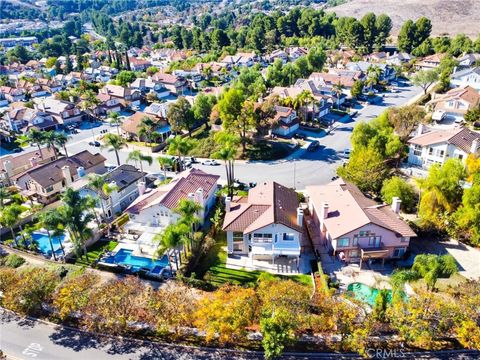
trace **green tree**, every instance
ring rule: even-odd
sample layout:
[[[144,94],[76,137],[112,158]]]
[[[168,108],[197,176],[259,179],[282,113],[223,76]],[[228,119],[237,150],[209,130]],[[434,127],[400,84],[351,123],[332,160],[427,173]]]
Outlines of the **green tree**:
[[[417,36],[416,27],[415,23],[411,20],[407,20],[402,26],[399,32],[398,37],[398,41],[397,43],[400,50],[409,53],[417,46],[415,38]]]
[[[478,105],[474,107],[467,110],[467,111],[464,115],[464,119],[468,122],[472,124],[473,124],[476,122],[480,121],[480,105]]]
[[[364,15],[360,21],[360,22],[363,27],[364,40],[364,44],[366,47],[369,54],[372,50],[374,45],[377,38],[377,27],[376,25],[377,19],[375,14],[370,12]]]
[[[386,202],[387,204],[391,204],[393,197],[398,197],[402,202],[403,209],[407,212],[413,212],[417,203],[415,190],[412,185],[411,185],[401,178],[397,176],[391,178],[384,181],[381,191],[382,200]]]
[[[65,157],[69,158],[67,150],[66,145],[70,137],[70,136],[63,132],[55,132],[54,144],[57,146],[58,146],[63,149]]]
[[[453,218],[457,235],[465,239],[477,247],[480,243],[480,184],[477,180],[469,189],[465,189],[462,198],[462,204],[454,214]]]
[[[173,168],[174,164],[175,163],[173,159],[169,157],[167,157],[161,156],[157,158],[157,160],[162,171],[163,169],[164,173],[164,180],[168,179],[167,178],[167,170],[171,168]]]
[[[428,94],[427,93],[428,88],[438,80],[438,74],[437,70],[433,69],[431,70],[421,70],[416,73],[412,76],[411,80],[413,84],[422,88],[424,92],[424,94]]]
[[[309,51],[306,57],[311,72],[321,72],[325,64],[327,57],[325,51],[320,47],[314,47],[309,50]]]
[[[412,267],[412,271],[417,273],[420,277],[424,279],[428,289],[432,291],[434,290],[437,281],[439,277],[449,277],[458,272],[457,264],[455,258],[451,255],[420,254],[416,256]]]
[[[353,98],[357,98],[363,93],[363,89],[365,85],[364,81],[360,80],[355,80],[351,88],[351,92],[350,90],[351,95]]]
[[[125,71],[120,71],[116,76],[115,80],[117,85],[123,86],[125,87],[132,83],[136,78],[136,76],[135,72],[131,71],[123,70]]]
[[[129,154],[127,158],[127,162],[134,161],[136,165],[138,163],[139,163],[141,172],[143,173],[143,162],[149,163],[147,164],[151,166],[153,161],[153,160],[152,156],[146,155],[143,154],[142,151],[138,150],[132,150]]]
[[[204,123],[208,122],[212,109],[216,102],[215,96],[211,96],[200,93],[196,98],[193,107],[193,114],[196,121]]]
[[[54,260],[57,260],[55,249],[53,245],[52,236],[59,236],[60,247],[65,257],[65,252],[60,235],[63,235],[64,231],[61,227],[61,218],[56,210],[51,209],[44,211],[40,212],[37,216],[38,221],[41,227],[45,229],[47,232],[52,253]]]
[[[243,109],[243,103],[245,99],[242,91],[238,90],[234,88],[229,88],[222,96],[218,103],[218,109],[220,117],[226,127],[230,126],[240,115]]]
[[[414,130],[419,124],[423,122],[426,114],[423,108],[419,106],[415,105],[406,105],[408,106],[396,107],[392,107],[387,110],[387,115],[389,123],[394,127],[395,132],[400,138],[402,142],[406,142],[411,135]]]
[[[260,321],[260,330],[262,334],[262,344],[265,354],[265,359],[272,359],[279,356],[283,353],[285,346],[294,339],[293,329],[294,327],[288,315],[282,309],[273,313],[269,316],[262,317]]]
[[[179,135],[178,135],[173,138],[167,139],[168,149],[167,153],[170,155],[177,155],[177,161],[175,165],[179,167],[177,171],[181,170],[183,161],[182,162],[182,157],[188,154],[191,149],[193,148],[193,144],[190,140]]]
[[[18,243],[15,234],[14,229],[17,225],[20,220],[21,214],[26,210],[23,206],[16,204],[12,204],[1,208],[0,214],[0,223],[4,226],[10,229],[11,234],[12,238],[18,248]]]
[[[376,19],[376,27],[377,35],[375,40],[375,44],[376,48],[381,48],[386,42],[390,34],[393,25],[391,19],[388,15],[384,14],[380,14]]]
[[[173,104],[169,106],[167,117],[174,131],[179,132],[184,129],[188,131],[189,136],[191,137],[192,131],[196,121],[193,113],[192,108],[188,100],[183,97],[179,97],[179,99]]]
[[[107,148],[109,152],[110,151],[114,151],[116,156],[117,161],[117,165],[120,166],[121,162],[120,163],[119,151],[126,146],[126,141],[120,136],[116,134],[108,133],[103,137],[104,146],[103,144],[102,148]]]
[[[44,132],[38,130],[34,128],[31,128],[25,136],[21,136],[17,138],[17,142],[20,143],[20,146],[25,143],[29,143],[31,145],[36,145],[38,148],[40,156],[43,160],[43,155],[41,147],[44,143],[45,139]]]

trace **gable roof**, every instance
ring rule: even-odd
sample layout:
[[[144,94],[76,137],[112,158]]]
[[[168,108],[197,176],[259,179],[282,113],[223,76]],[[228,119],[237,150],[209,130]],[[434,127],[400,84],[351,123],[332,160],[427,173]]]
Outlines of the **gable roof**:
[[[199,189],[203,189],[204,195],[204,199],[207,199],[212,188],[217,186],[217,182],[220,176],[210,174],[206,173],[201,170],[193,168],[183,173],[169,184],[155,189],[141,196],[132,203],[125,211],[134,214],[138,214],[144,209],[160,204],[170,209],[174,209],[178,204],[180,200],[188,198],[188,194],[196,192]]]
[[[318,212],[324,202],[328,204],[328,217],[324,219],[324,223],[330,235],[333,239],[338,238],[361,227],[371,223],[391,231],[397,234],[397,236],[407,236],[412,237],[416,235],[410,227],[391,209],[389,205],[376,203],[374,200],[368,198],[354,185],[345,181],[341,178],[323,186],[307,186],[307,192],[311,200]]]
[[[78,167],[82,167],[86,170],[105,162],[105,157],[99,153],[91,154],[87,149],[68,158],[61,158],[47,164],[41,165],[32,169],[27,171],[23,176],[28,175],[35,181],[43,187],[47,187],[57,183],[64,179],[62,168],[65,166],[69,166],[71,175],[76,176]]]
[[[105,182],[108,183],[115,182],[116,186],[118,187],[118,191],[122,191],[122,190],[135,183],[147,174],[140,171],[135,167],[131,165],[127,164],[123,164],[105,175]],[[102,190],[99,195],[106,199],[110,198]]]
[[[475,106],[480,103],[480,96],[479,92],[472,87],[468,85],[460,88],[454,88],[448,91],[442,95],[437,95],[434,99],[430,100],[428,104],[435,104],[435,103],[448,101],[450,100],[461,99],[467,102],[472,106]]]
[[[272,224],[282,224],[301,233],[304,229],[296,223],[296,212],[299,204],[296,192],[275,182],[264,182],[249,191],[248,200],[240,199],[233,201],[229,210],[225,216],[223,227],[224,231],[240,231],[246,234]]]
[[[480,134],[465,127],[455,129],[447,130],[432,130],[417,136],[409,140],[409,143],[422,146],[426,146],[445,142],[449,144],[452,144],[461,149],[467,153],[470,152],[473,140],[480,139]]]

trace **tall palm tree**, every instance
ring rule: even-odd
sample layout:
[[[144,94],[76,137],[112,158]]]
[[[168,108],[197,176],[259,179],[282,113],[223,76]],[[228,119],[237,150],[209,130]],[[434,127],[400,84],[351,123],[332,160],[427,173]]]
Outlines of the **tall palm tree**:
[[[104,187],[106,184],[104,176],[97,174],[93,173],[88,175],[88,181],[89,179],[87,186],[89,187],[97,193],[97,197],[102,192]],[[104,218],[107,218],[106,213],[104,205],[102,200],[100,198],[99,200],[101,206]]]
[[[80,106],[82,110],[86,113],[89,118],[95,118],[94,111],[96,107],[100,102],[100,101],[97,97],[94,91],[87,89],[89,90],[85,90],[81,96],[82,102]]]
[[[40,226],[46,230],[48,236],[51,249],[54,259],[57,260],[55,250],[53,245],[52,236],[58,236],[62,234],[63,230],[59,226],[61,223],[61,219],[58,212],[53,209],[52,209],[39,213],[37,216]],[[64,256],[65,256],[65,252],[61,239],[60,241],[60,246]]]
[[[117,163],[120,167],[120,162],[119,151],[126,146],[126,141],[120,136],[116,134],[108,133],[103,137],[104,144],[101,148],[108,148],[108,151],[114,151],[116,156],[117,162]]]
[[[64,153],[65,157],[69,158],[68,157],[68,153],[67,150],[66,145],[69,139],[69,137],[66,133],[62,132],[55,132],[55,137],[54,141],[55,145],[56,145],[63,148]]]
[[[127,158],[127,162],[134,161],[135,161],[135,164],[139,163],[141,172],[143,172],[143,161],[147,162],[151,167],[153,161],[152,157],[148,155],[144,155],[140,150],[134,150],[129,153],[129,154]]]
[[[110,114],[109,112],[110,123],[116,125],[117,130],[117,134],[120,135],[120,127],[122,123],[122,118],[121,118],[119,113],[117,112],[111,112]]]
[[[168,145],[168,154],[177,156],[177,164],[181,169],[182,165],[182,160],[183,156],[187,155],[189,151],[193,148],[193,144],[191,143],[189,139],[181,137],[182,136],[178,135],[173,138],[171,138],[167,141]],[[176,170],[182,170],[178,169]]]
[[[154,240],[158,245],[156,251],[156,256],[161,256],[169,250],[173,250],[176,266],[177,270],[179,267],[178,259],[176,250],[180,244],[184,243],[186,237],[185,226],[178,226],[178,224],[169,224],[163,232],[155,235]],[[172,268],[170,258],[168,255],[168,259],[171,270]]]
[[[164,179],[168,178],[167,177],[167,169],[173,167],[174,165],[174,161],[172,158],[168,157],[160,156],[162,157],[158,157],[157,160],[162,171],[163,169],[164,173]]]
[[[10,229],[12,238],[18,248],[18,243],[14,232],[14,228],[20,220],[20,216],[26,209],[22,206],[17,204],[13,204],[2,208],[0,215],[0,224]]]
[[[176,207],[173,211],[178,214],[181,215],[181,219],[178,224],[185,224],[189,230],[188,233],[188,239],[190,243],[190,247],[192,247],[193,234],[196,229],[197,225],[202,221],[198,216],[199,212],[203,209],[202,205],[196,202],[189,199],[181,199]]]
[[[53,151],[54,157],[56,160],[58,156],[57,152],[56,143],[56,139],[57,135],[55,131],[45,131],[43,135],[43,141],[46,146],[49,150],[52,149]]]
[[[38,147],[39,153],[43,161],[43,154],[40,146],[44,144],[44,132],[38,130],[34,128],[33,128],[28,131],[28,133],[22,136],[17,137],[16,141],[20,146],[24,146],[26,144],[35,145]]]
[[[57,209],[63,225],[69,234],[75,249],[77,256],[81,256],[82,250],[88,261],[88,256],[86,246],[86,241],[91,237],[92,232],[88,225],[94,218],[94,216],[90,210],[91,202],[88,198],[81,197],[79,192],[68,187],[62,197],[63,205],[58,208]]]
[[[335,95],[337,99],[336,104],[337,102],[337,109],[339,109],[340,103],[339,105],[341,95],[342,95],[344,87],[339,81],[338,83],[333,85],[332,90],[332,91]]]
[[[214,158],[216,158],[224,161],[225,165],[226,174],[227,182],[228,197],[232,198],[233,194],[233,185],[235,180],[234,175],[234,163],[237,152],[237,150],[234,146],[226,145],[219,150],[214,154]]]
[[[151,144],[159,135],[159,133],[155,131],[158,125],[155,121],[150,118],[146,116],[141,120],[141,121],[138,127],[138,134],[139,140],[143,137],[147,143]]]
[[[371,65],[367,70],[367,84],[371,87],[372,87],[378,84],[382,73],[382,71],[379,67],[375,65]]]

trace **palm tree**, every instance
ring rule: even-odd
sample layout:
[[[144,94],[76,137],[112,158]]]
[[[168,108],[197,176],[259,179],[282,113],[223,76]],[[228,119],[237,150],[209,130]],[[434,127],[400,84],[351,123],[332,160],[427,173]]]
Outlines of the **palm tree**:
[[[101,175],[93,173],[88,175],[88,179],[89,181],[87,185],[89,187],[94,190],[97,194],[98,197],[101,192],[102,192],[105,185],[109,185],[105,182],[105,178]],[[103,202],[100,198],[99,201],[101,205],[101,206],[104,218],[107,218],[106,213]]]
[[[44,144],[44,133],[34,128],[31,128],[28,132],[28,133],[22,136],[17,137],[16,141],[20,146],[24,146],[25,144],[36,145],[38,148],[40,155],[43,161],[43,154],[41,149],[41,145]]]
[[[232,198],[233,194],[234,174],[234,163],[237,152],[237,149],[230,145],[226,145],[214,154],[214,158],[216,158],[224,161],[225,165],[226,175],[227,181],[228,197]]]
[[[80,106],[82,110],[86,113],[89,118],[95,118],[94,113],[93,111],[100,102],[100,101],[97,97],[94,91],[90,90],[85,90],[81,96],[82,102]]]
[[[0,215],[0,223],[4,226],[10,229],[12,238],[18,248],[18,243],[15,236],[14,228],[20,220],[20,216],[26,209],[22,206],[17,204],[13,204],[6,207],[2,208]]]
[[[177,224],[169,224],[162,233],[155,235],[154,240],[158,245],[156,252],[157,256],[161,256],[166,252],[171,249],[174,253],[176,268],[179,269],[178,259],[177,254],[175,251],[179,245],[185,242],[185,240],[188,229],[189,228],[185,229],[185,225],[181,226]],[[171,270],[172,268],[170,258],[168,255],[168,259]]]
[[[104,144],[101,148],[108,148],[108,151],[114,151],[116,155],[117,163],[120,167],[120,163],[119,150],[120,150],[125,147],[126,143],[125,139],[118,135],[117,134],[107,133],[103,138]]]
[[[371,65],[367,70],[367,76],[368,76],[367,80],[367,84],[371,87],[377,85],[382,74],[382,70],[377,66]]]
[[[138,134],[139,140],[143,137],[148,144],[151,144],[159,135],[159,133],[155,131],[158,125],[155,121],[150,118],[146,116],[141,121],[138,127]]]
[[[66,156],[68,159],[68,154],[67,150],[66,145],[69,139],[69,137],[66,133],[62,132],[55,132],[55,138],[54,143],[58,146],[63,148],[65,154],[65,158]]]
[[[117,134],[120,135],[120,127],[122,123],[122,118],[121,118],[119,113],[117,112],[111,112],[109,115],[110,119],[110,123],[116,125],[117,129]]]
[[[59,227],[61,220],[59,213],[55,210],[51,209],[40,213],[37,216],[40,226],[46,230],[47,232],[52,253],[56,262],[57,259],[52,239],[52,235],[54,236],[58,236],[64,232]],[[60,246],[62,250],[64,257],[65,255],[65,251],[62,243],[60,239]]]
[[[168,178],[167,177],[167,168],[170,168],[174,166],[174,161],[172,158],[168,157],[160,156],[162,157],[158,157],[157,160],[160,166],[161,170],[165,171],[164,172],[164,179]]]
[[[342,96],[344,86],[339,82],[337,84],[333,85],[332,90],[332,91],[335,95],[337,99],[337,109],[339,109],[340,103],[339,105],[341,94]]]
[[[181,137],[182,136],[178,135],[173,138],[170,138],[167,142],[169,146],[168,149],[168,154],[177,156],[178,164],[180,168],[182,167],[182,157],[188,154],[189,151],[193,148],[193,144],[191,143],[189,139]],[[181,170],[182,169],[177,169],[177,170]]]
[[[82,198],[79,192],[68,187],[62,197],[63,205],[58,208],[57,209],[63,225],[68,232],[73,243],[77,256],[81,256],[82,249],[88,261],[88,256],[86,246],[86,241],[92,234],[92,232],[88,225],[90,221],[94,220],[94,215],[90,212],[91,201],[87,198]]]
[[[189,199],[181,199],[176,207],[173,211],[178,214],[181,215],[181,219],[178,223],[178,225],[184,224],[188,230],[188,235],[185,241],[188,241],[183,245],[190,245],[190,249],[194,248],[193,247],[193,238],[196,227],[202,220],[197,216],[202,209],[203,211],[203,207],[198,203]],[[184,246],[184,254],[186,258],[186,252]]]
[[[55,146],[56,144],[56,138],[57,136],[55,131],[45,131],[43,135],[43,141],[46,146],[49,150],[52,149],[54,154],[54,158],[57,159],[58,155],[57,154],[57,150]]]
[[[127,162],[134,161],[135,161],[135,164],[139,163],[141,172],[143,173],[143,161],[147,162],[151,167],[153,161],[152,157],[148,155],[144,155],[140,150],[134,150],[129,153],[129,154],[127,158]]]

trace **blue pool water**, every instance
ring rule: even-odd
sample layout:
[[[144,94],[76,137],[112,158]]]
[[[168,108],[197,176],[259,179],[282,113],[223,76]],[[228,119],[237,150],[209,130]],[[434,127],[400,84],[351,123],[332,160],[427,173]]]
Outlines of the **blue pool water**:
[[[37,245],[40,252],[45,255],[50,256],[52,255],[52,250],[49,239],[48,235],[44,233],[40,232],[32,232],[32,239]],[[61,235],[59,236],[52,236],[52,242],[54,250],[56,255],[62,254],[61,243],[64,241],[65,235]]]
[[[149,258],[137,256],[132,255],[133,250],[125,249],[122,248],[114,255],[108,257],[102,260],[103,262],[113,264],[119,264],[131,266],[132,270],[137,271],[142,268],[149,269],[150,271],[154,270],[154,272],[159,273],[161,269],[162,269],[168,266],[168,260],[167,256],[163,256],[162,258],[157,260],[153,260]]]

